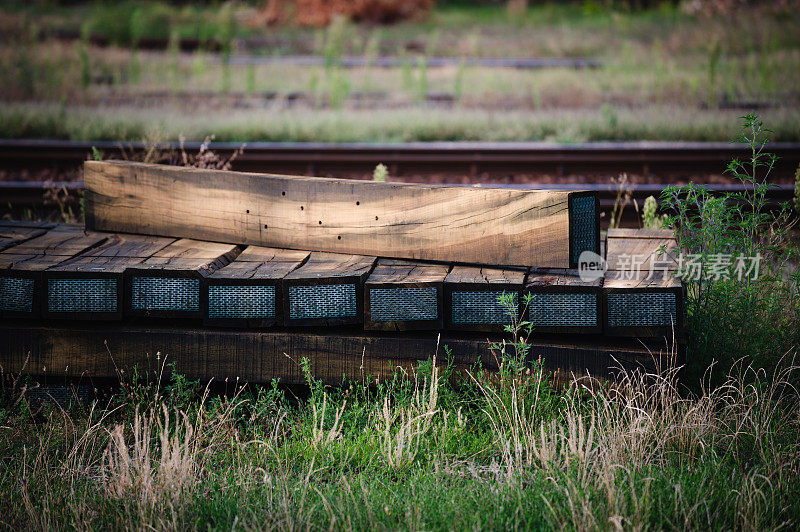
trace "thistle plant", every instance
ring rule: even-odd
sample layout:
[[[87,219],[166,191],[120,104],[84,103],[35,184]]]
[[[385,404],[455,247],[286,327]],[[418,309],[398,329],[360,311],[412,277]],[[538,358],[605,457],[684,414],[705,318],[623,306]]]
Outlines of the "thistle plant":
[[[373,172],[373,181],[380,182],[385,182],[388,176],[388,169],[383,163],[379,163],[375,168]]]
[[[649,229],[663,229],[665,224],[665,217],[658,214],[658,203],[654,196],[648,196],[644,203],[642,211],[642,219],[644,228]]]

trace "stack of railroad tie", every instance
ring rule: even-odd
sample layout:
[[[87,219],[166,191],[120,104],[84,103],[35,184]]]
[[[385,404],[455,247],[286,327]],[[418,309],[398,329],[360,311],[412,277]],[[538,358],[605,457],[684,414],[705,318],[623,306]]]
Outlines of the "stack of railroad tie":
[[[592,193],[384,183],[211,171],[121,162],[88,162],[85,167],[86,227],[0,221],[0,311],[4,318],[79,320],[121,320],[128,317],[195,319],[209,326],[248,328],[310,326],[357,326],[376,331],[431,330],[498,332],[515,320],[527,320],[541,333],[680,338],[684,323],[683,287],[675,277],[675,243],[669,232],[613,230],[601,247],[597,199]],[[576,268],[583,252],[605,253],[609,271],[594,278],[578,275]]]

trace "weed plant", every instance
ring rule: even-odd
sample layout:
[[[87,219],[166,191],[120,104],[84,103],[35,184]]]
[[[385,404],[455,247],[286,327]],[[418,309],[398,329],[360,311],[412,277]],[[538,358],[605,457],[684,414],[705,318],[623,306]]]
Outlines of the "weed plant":
[[[5,386],[0,407],[0,521],[5,527],[35,529],[296,529],[300,528],[395,529],[604,529],[608,528],[757,529],[797,526],[800,510],[797,477],[800,467],[796,392],[789,387],[798,368],[787,366],[769,376],[750,367],[737,366],[721,386],[690,399],[679,393],[674,370],[651,375],[627,373],[613,386],[575,382],[558,388],[538,363],[517,359],[514,347],[499,355],[499,372],[456,367],[444,346],[428,360],[377,382],[369,376],[331,388],[312,375],[308,359],[298,360],[307,385],[297,396],[276,381],[265,387],[237,386],[232,394],[220,395],[181,375],[162,359],[159,375],[123,374],[115,397],[67,408],[29,403],[10,382]]]
[[[770,174],[777,157],[764,150],[770,132],[756,114],[744,115],[741,133],[735,140],[750,145],[750,156],[745,160],[734,159],[728,166],[726,173],[747,187],[746,192],[713,194],[703,185],[669,186],[662,195],[668,213],[667,224],[675,229],[679,246],[685,252],[684,281],[688,289],[688,311],[690,342],[690,359],[695,379],[712,364],[716,364],[718,373],[725,375],[740,356],[766,370],[774,370],[786,352],[800,346],[800,275],[796,269],[797,249],[791,245],[791,232],[794,224],[789,203],[776,212],[765,209]]]

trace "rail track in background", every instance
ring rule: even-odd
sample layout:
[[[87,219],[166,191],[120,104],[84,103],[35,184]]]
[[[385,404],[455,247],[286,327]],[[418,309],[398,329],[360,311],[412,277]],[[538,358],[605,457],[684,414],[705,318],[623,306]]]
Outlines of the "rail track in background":
[[[722,143],[648,142],[608,142],[577,144],[562,144],[531,142],[496,143],[478,142],[430,142],[369,144],[361,143],[256,143],[247,143],[243,154],[237,156],[234,170],[245,171],[340,177],[363,177],[370,174],[378,163],[386,164],[390,176],[403,180],[403,176],[433,175],[439,180],[453,177],[465,182],[507,180],[516,175],[616,175],[623,172],[644,176],[681,176],[701,183],[704,175],[721,175],[732,158],[746,159],[750,154],[745,145]],[[135,157],[148,149],[142,142],[127,143],[104,141],[90,142],[2,139],[0,143],[0,171],[35,170],[73,171],[92,156],[93,146],[108,158]],[[777,183],[792,183],[800,160],[800,143],[772,143],[765,148],[779,157],[770,179]],[[212,143],[211,148],[221,156],[227,157],[240,147],[241,143]],[[197,152],[201,143],[185,143],[186,152]],[[173,143],[160,146],[164,152],[177,150],[177,144]]]

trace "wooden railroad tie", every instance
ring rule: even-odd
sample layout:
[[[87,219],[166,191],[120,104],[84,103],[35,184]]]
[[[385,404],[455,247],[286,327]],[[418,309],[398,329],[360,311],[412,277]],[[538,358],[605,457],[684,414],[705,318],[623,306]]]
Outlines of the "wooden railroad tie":
[[[396,333],[321,332],[306,329],[287,331],[255,331],[201,328],[178,325],[147,325],[132,323],[77,323],[47,325],[5,321],[0,324],[0,361],[7,372],[25,371],[36,376],[51,377],[59,385],[70,379],[118,378],[118,369],[130,373],[135,367],[143,375],[159,375],[166,363],[175,362],[174,369],[190,379],[226,381],[232,383],[267,383],[278,377],[282,383],[305,384],[305,377],[299,363],[302,358],[308,358],[314,376],[331,385],[341,384],[344,379],[387,379],[400,367],[412,376],[420,361],[429,359],[438,351],[438,364],[452,363],[455,370],[496,369],[498,360],[490,350],[485,336],[463,335],[441,335],[432,332]],[[611,379],[618,369],[655,371],[659,364],[668,364],[672,355],[662,342],[643,344],[637,339],[577,339],[568,341],[534,336],[530,342],[530,357],[543,363],[546,368],[566,374],[585,375]],[[451,359],[444,358],[444,345],[451,352]]]
[[[607,258],[608,268],[603,286],[605,323],[604,328],[605,334],[613,336],[664,337],[682,340],[685,326],[685,288],[676,276],[678,248],[672,231],[613,229],[608,232],[607,245]]]
[[[204,278],[203,287],[203,299],[208,302],[205,306],[204,324],[231,327],[268,327],[283,324],[284,311],[282,281],[287,275],[304,264],[310,254],[305,251],[286,250],[256,246],[248,246],[235,260]]]
[[[516,322],[520,317],[520,298],[526,275],[526,269],[509,269],[467,266],[454,266],[445,281],[446,328],[453,330],[488,332],[502,332],[506,326]],[[501,300],[501,296],[509,299],[507,301]]]
[[[288,326],[328,326],[354,324],[360,324],[363,320],[363,284],[377,260],[373,257],[319,252],[313,252],[303,265],[283,277],[284,324]]]
[[[531,298],[526,306],[527,311],[525,319],[533,325],[535,331],[552,333],[573,334],[598,334],[603,332],[603,304],[601,288],[603,283],[603,277],[592,280],[583,280],[575,270],[535,270],[529,274],[524,293]]]
[[[86,222],[89,229],[296,249],[406,259],[504,266],[574,268],[582,251],[599,252],[600,238],[597,196],[594,192],[513,189],[394,183],[219,171],[118,161],[87,161],[84,167]]]
[[[381,259],[365,283],[364,294],[364,328],[368,330],[394,331],[431,329],[440,330],[444,327],[443,284],[450,268],[448,265],[389,259]]]
[[[201,297],[201,282],[203,278],[214,273],[218,269],[226,265],[242,251],[243,247],[230,244],[223,244],[186,239],[180,239],[164,247],[142,262],[126,268],[124,273],[125,297],[125,314],[132,316],[171,318],[192,318],[199,319],[203,317],[205,301]]]

